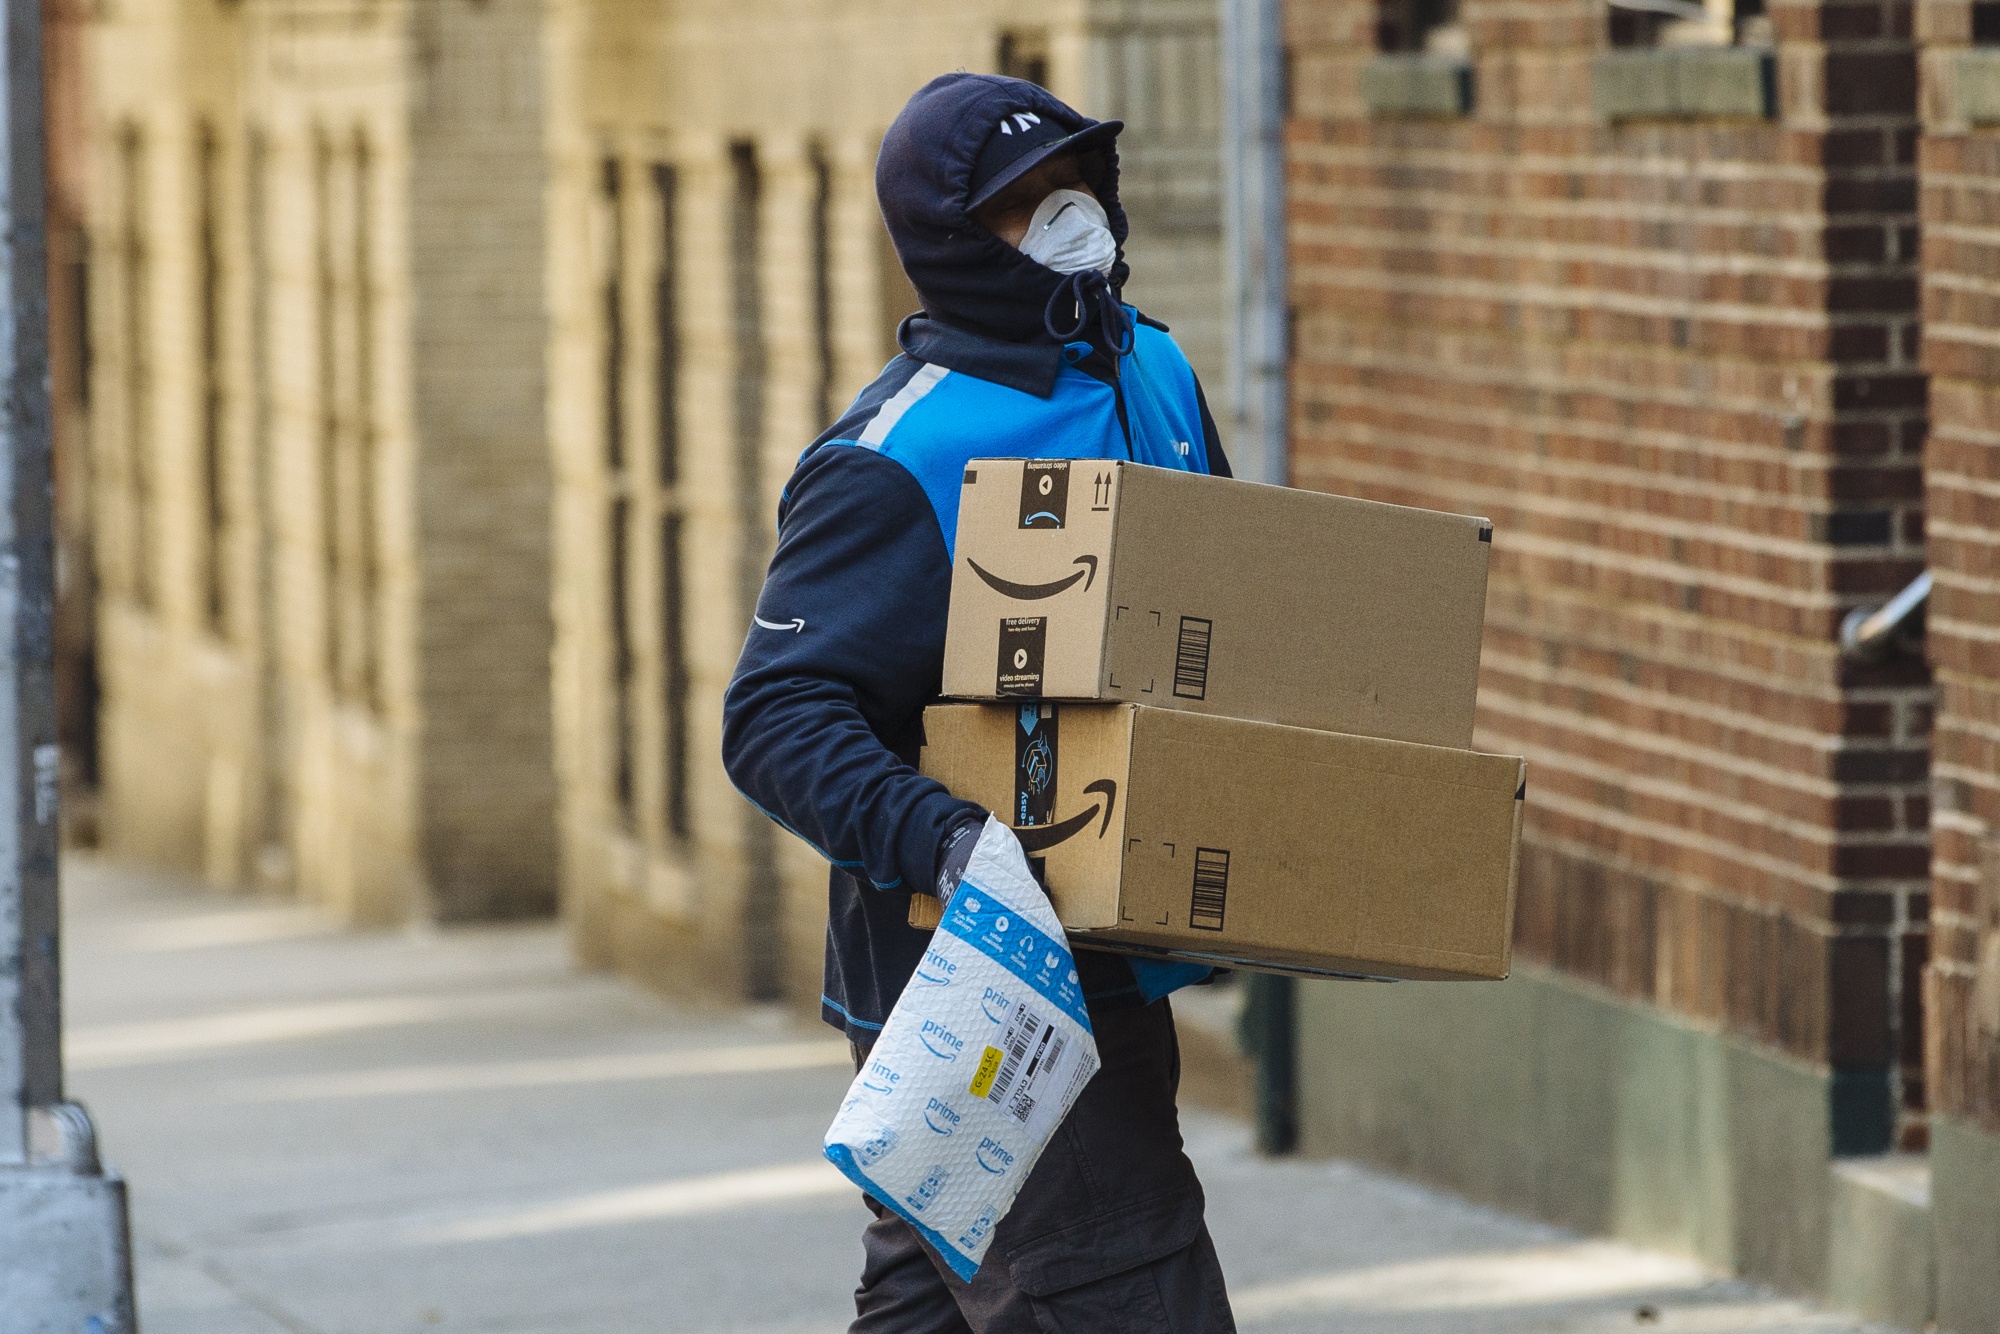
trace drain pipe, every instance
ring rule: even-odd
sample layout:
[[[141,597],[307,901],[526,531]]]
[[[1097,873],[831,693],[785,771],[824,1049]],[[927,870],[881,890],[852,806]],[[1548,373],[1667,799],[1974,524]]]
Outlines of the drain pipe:
[[[1228,389],[1233,429],[1228,445],[1238,477],[1278,485],[1290,482],[1286,427],[1288,311],[1283,149],[1284,71],[1280,0],[1221,0],[1223,234],[1228,317]]]
[[[1899,645],[1912,646],[1923,633],[1926,607],[1932,584],[1932,574],[1926,570],[1881,607],[1858,607],[1849,613],[1840,626],[1839,641],[1843,656],[1858,662],[1880,661]]]
[[[1220,0],[1223,109],[1221,163],[1228,326],[1228,417],[1232,428],[1227,445],[1239,478],[1284,486],[1290,479],[1287,430],[1288,301],[1282,133],[1285,103],[1281,0]],[[1238,1040],[1254,1064],[1256,1144],[1266,1155],[1292,1152],[1297,1139],[1295,980],[1288,976],[1245,973],[1245,1007]]]

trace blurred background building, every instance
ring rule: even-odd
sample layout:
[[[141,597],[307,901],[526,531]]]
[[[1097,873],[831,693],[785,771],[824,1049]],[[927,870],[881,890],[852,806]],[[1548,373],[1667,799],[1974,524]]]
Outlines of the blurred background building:
[[[737,797],[719,764],[721,702],[770,552],[778,495],[800,451],[894,355],[897,324],[917,306],[875,207],[874,162],[880,137],[911,91],[944,69],[995,70],[1038,81],[1099,117],[1123,117],[1123,196],[1133,221],[1134,300],[1175,328],[1213,382],[1220,355],[1214,11],[1204,4],[915,6],[891,0],[837,7],[797,0],[671,7],[622,0],[566,0],[549,8],[551,438],[556,462],[555,665],[566,899],[584,957],[633,969],[667,987],[809,1001],[819,996],[826,889],[825,863]]]
[[[1286,7],[1293,476],[1298,485],[1489,515],[1497,522],[1479,741],[1532,759],[1515,980],[1500,988],[1304,986],[1299,994],[1299,1118],[1308,1151],[1363,1156],[1511,1208],[1685,1252],[1912,1326],[2000,1328],[2000,474],[2000,0],[1291,0]],[[98,837],[116,854],[322,901],[361,922],[565,912],[580,956],[688,994],[810,1003],[818,992],[824,868],[733,794],[718,764],[719,704],[771,543],[776,495],[798,451],[892,353],[896,323],[915,306],[872,204],[875,145],[911,90],[953,67],[1014,72],[1128,128],[1121,144],[1137,303],[1172,326],[1222,401],[1217,9],[1193,0],[1001,0],[982,6],[792,0],[130,0],[90,10],[50,0],[58,442],[62,453],[64,737]],[[1930,572],[1929,612],[1871,654],[1842,649],[1842,623]]]
[[[817,996],[824,867],[734,796],[718,761],[719,703],[770,547],[777,492],[800,450],[893,355],[896,324],[916,306],[873,206],[873,154],[908,92],[945,68],[1005,70],[1133,125],[1121,142],[1141,304],[1174,326],[1212,381],[1220,361],[1216,20],[1206,4],[1017,3],[972,10],[873,4],[662,5],[634,0],[182,3],[132,0],[64,28],[89,44],[88,114],[74,117],[90,179],[90,352],[64,402],[80,439],[88,404],[90,480],[65,487],[84,592],[71,621],[94,656],[69,659],[78,783],[96,788],[94,830],[110,851],[229,883],[287,887],[363,922],[508,916],[569,906],[581,952],[679,988],[808,1001]]]
[[[1445,988],[1308,988],[1301,999],[1301,1129],[1310,1150],[1364,1156],[1516,1208],[1677,1249],[1915,1327],[2000,1328],[2000,1137],[1993,932],[2000,887],[1994,649],[2000,638],[1994,325],[1993,105],[2000,8],[1984,3],[1446,3],[1327,0],[1289,5],[1294,472],[1301,485],[1492,516],[1496,531],[1478,744],[1530,757],[1514,980],[1492,995]],[[1843,653],[1842,621],[1906,587],[1930,562],[1929,663],[1907,643]]]
[[[550,692],[550,461],[545,424],[544,137],[539,6],[520,0],[469,4],[194,4],[139,0],[100,12],[90,36],[91,403],[102,839],[113,853],[198,872],[217,883],[282,882],[360,922],[551,912],[557,893]]]

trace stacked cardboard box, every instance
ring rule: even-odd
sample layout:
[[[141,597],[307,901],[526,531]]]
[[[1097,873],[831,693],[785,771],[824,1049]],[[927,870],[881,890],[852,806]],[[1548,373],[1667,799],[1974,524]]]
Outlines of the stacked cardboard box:
[[[1487,521],[1109,461],[977,460],[963,478],[944,678],[949,703],[927,710],[924,771],[1009,820],[1043,875],[1062,922],[1077,944],[1283,972],[1438,979],[1501,979],[1509,969],[1524,762],[1470,748],[1491,529]],[[912,921],[936,901],[914,896]]]

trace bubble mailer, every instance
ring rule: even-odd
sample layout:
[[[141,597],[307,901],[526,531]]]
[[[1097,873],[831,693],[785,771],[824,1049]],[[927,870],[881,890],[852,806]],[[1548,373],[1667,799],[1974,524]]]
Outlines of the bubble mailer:
[[[908,1221],[968,1281],[977,1271],[997,1226],[1063,1118],[1099,1065],[1074,961],[1052,907],[1034,880],[1012,832],[991,817],[918,969],[894,1007],[825,1138],[824,1154],[847,1178]]]

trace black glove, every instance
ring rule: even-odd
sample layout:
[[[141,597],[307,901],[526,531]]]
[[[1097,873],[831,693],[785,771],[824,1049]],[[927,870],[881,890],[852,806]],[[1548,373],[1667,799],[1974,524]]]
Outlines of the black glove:
[[[960,882],[972,856],[983,828],[983,821],[968,820],[956,826],[946,834],[941,844],[938,874],[934,893],[942,905],[948,905]]]

